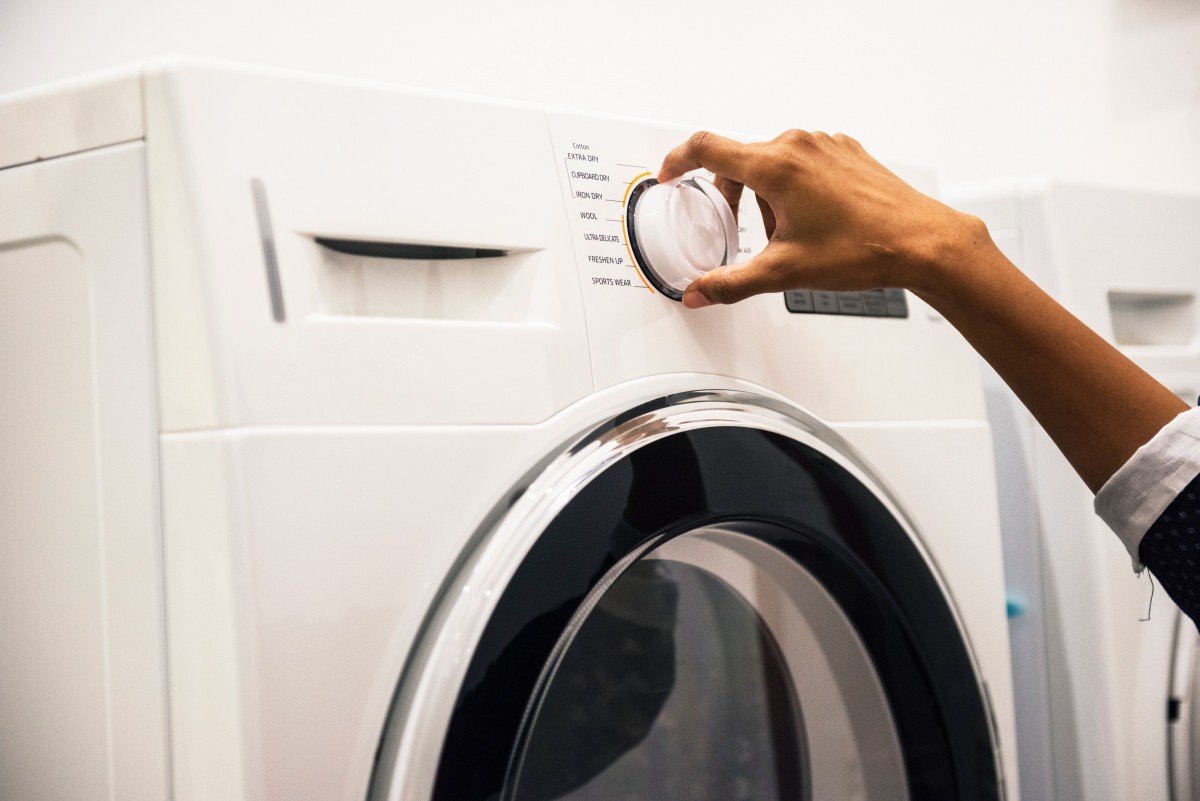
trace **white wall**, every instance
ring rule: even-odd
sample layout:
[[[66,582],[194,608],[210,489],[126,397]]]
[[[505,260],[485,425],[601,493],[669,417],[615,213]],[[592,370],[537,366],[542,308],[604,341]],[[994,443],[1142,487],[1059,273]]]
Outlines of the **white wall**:
[[[787,127],[848,131],[887,157],[929,163],[950,181],[1035,173],[1200,190],[1200,0],[916,0],[909,2],[746,0],[606,0],[588,5],[563,1],[376,3],[366,0],[0,0],[0,93],[154,54],[181,53],[371,78],[684,122],[706,127],[772,132]]]

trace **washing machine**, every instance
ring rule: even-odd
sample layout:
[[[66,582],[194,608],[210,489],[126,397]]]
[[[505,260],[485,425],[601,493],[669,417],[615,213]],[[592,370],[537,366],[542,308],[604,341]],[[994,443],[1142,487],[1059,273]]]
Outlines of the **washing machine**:
[[[946,322],[904,291],[776,294],[693,312],[677,301],[690,268],[748,258],[765,244],[753,201],[736,220],[701,172],[657,186],[655,168],[689,128],[265,70],[173,59],[8,97],[0,105],[0,493],[0,797],[21,799],[431,801],[634,799],[1015,799],[1016,752],[991,438],[974,356]],[[932,192],[927,170],[901,172]]]
[[[1093,513],[1091,495],[1039,426],[993,373],[986,380],[989,414],[997,439],[997,460],[1011,626],[1021,786],[1025,798],[1098,801],[1131,799],[1189,801],[1200,797],[1192,788],[1191,765],[1200,755],[1191,729],[1196,630],[1146,574],[1134,575],[1127,550]],[[1122,187],[1044,180],[953,189],[951,202],[982,217],[1009,258],[1076,315],[1193,406],[1200,391],[1200,316],[1195,296],[1200,289],[1200,196],[1142,191]]]

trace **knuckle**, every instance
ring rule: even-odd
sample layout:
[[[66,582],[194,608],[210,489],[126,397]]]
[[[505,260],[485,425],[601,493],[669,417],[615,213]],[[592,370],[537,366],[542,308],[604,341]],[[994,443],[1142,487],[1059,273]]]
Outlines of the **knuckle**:
[[[854,148],[860,148],[861,146],[857,140],[847,134],[839,132],[839,133],[834,134],[833,138],[837,143]]]
[[[965,215],[965,221],[966,228],[975,239],[986,241],[990,239],[991,235],[986,223],[982,218],[974,215]]]
[[[703,151],[711,144],[714,135],[710,132],[701,130],[694,133],[689,137],[688,144],[689,148],[694,152]]]
[[[790,129],[783,132],[777,139],[787,145],[798,146],[812,144],[814,140],[814,135],[809,131],[798,129]]]

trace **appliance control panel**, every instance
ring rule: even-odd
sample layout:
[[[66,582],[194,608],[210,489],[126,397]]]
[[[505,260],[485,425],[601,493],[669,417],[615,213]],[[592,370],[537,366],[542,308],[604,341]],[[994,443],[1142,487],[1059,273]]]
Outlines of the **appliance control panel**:
[[[714,268],[749,260],[767,244],[761,214],[752,192],[746,189],[737,209],[732,209],[714,185],[711,173],[697,171],[661,185],[655,177],[663,156],[691,133],[685,129],[566,114],[550,114],[549,124],[585,296],[605,305],[615,295],[632,295],[643,302],[679,301],[690,283]],[[903,289],[879,289],[862,292],[793,291],[784,293],[784,306],[791,313],[905,319],[909,312]]]
[[[757,204],[748,190],[735,213],[712,183],[712,174],[698,171],[662,185],[655,178],[662,156],[691,133],[684,129],[565,114],[550,114],[550,131],[561,178],[575,251],[587,293],[641,293],[647,301],[679,300],[688,284],[710,269],[746,260],[765,246],[765,235]]]
[[[870,290],[861,292],[796,290],[784,292],[785,305],[789,312],[804,314],[827,314],[854,316],[906,318],[909,314],[904,290],[892,288]]]

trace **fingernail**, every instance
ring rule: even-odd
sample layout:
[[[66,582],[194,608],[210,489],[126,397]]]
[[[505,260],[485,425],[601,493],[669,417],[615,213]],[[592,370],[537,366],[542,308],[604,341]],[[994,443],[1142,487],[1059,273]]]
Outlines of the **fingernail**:
[[[689,290],[684,294],[683,301],[685,307],[695,309],[702,308],[714,304],[703,293],[698,290]]]

